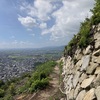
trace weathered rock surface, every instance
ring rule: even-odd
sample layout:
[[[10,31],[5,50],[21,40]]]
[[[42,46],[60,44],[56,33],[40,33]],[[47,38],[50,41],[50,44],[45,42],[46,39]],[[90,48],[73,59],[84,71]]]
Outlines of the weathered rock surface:
[[[82,82],[81,87],[84,88],[88,87],[92,82],[95,77],[95,75],[91,76],[91,77],[86,79]]]
[[[96,68],[95,74],[100,74],[100,66]]]
[[[87,78],[87,74],[83,73],[80,78],[79,80],[79,84],[80,83],[85,79]]]
[[[95,49],[100,49],[100,40],[96,40],[95,43]]]
[[[74,98],[74,89],[72,89],[69,94],[69,100],[73,100]]]
[[[86,72],[88,74],[92,74],[96,68],[97,66],[98,68],[99,64],[91,62],[90,61],[90,65],[87,67]]]
[[[94,86],[95,87],[100,86],[100,74],[98,74],[96,78],[95,78],[93,82]]]
[[[78,84],[74,92],[74,100],[76,98],[80,90],[81,90],[80,85],[81,84]]]
[[[93,87],[92,89],[88,91],[84,97],[84,99],[82,100],[93,100],[94,98],[94,91],[95,89]]]
[[[100,64],[100,55],[99,57],[93,56],[92,57],[92,62]]]
[[[95,95],[96,93],[97,100],[100,100],[100,86],[98,86],[95,90]]]
[[[100,56],[100,50],[98,50],[94,52],[93,55],[96,56]]]
[[[78,46],[75,52],[75,56],[74,54],[73,57],[68,56],[68,57],[63,58],[63,64],[64,62],[63,69],[63,74],[64,72],[63,77],[64,87],[66,95],[66,100],[100,100],[100,27],[100,23],[99,26],[95,26],[93,27],[94,31],[93,37],[94,37],[93,45],[91,44],[86,47],[87,48],[79,49],[79,47]],[[97,31],[98,29],[99,31]]]
[[[90,59],[90,55],[87,55],[83,57],[82,60],[82,64],[81,71],[86,70],[87,66],[88,67]]]
[[[73,80],[73,84],[74,88],[75,88],[79,80],[80,72],[78,70],[74,76]]]
[[[91,53],[91,50],[92,46],[90,44],[86,49],[84,53],[86,55]]]
[[[84,90],[80,92],[77,97],[76,100],[83,100],[84,97],[86,93],[86,91]]]

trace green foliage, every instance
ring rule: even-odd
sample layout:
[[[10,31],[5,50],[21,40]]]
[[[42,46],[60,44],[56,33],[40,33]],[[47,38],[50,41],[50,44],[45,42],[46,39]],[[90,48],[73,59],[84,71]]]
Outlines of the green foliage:
[[[89,43],[89,38],[88,40],[90,33],[90,27],[91,29],[90,21],[87,17],[86,20],[82,23],[81,24],[79,35],[80,35],[80,39],[78,44],[82,49],[82,47],[86,47]]]
[[[91,41],[90,34],[91,26],[90,19],[86,18],[84,22],[82,23],[81,24],[80,30],[78,34],[72,38],[72,39],[65,48],[66,50],[67,55],[73,56],[72,55],[74,54],[77,47],[78,46],[81,48],[83,48],[90,44],[92,40]]]
[[[21,76],[23,77],[18,78],[14,78],[9,81],[9,80],[6,82],[4,83],[1,79],[0,82],[0,100],[13,100],[13,96],[17,94],[23,93],[27,93],[29,92],[31,93],[35,91],[40,89],[44,89],[49,83],[49,78],[48,78],[50,74],[53,70],[53,69],[56,64],[56,62],[52,61],[48,61],[50,62],[47,62],[36,67],[35,71],[32,72],[34,73],[29,74],[31,73],[26,73]],[[23,82],[25,83],[21,83],[21,85],[19,84],[22,79],[24,79]],[[18,86],[20,87],[16,87],[16,85]]]
[[[11,94],[9,94],[5,96],[3,100],[14,100]]]
[[[100,24],[100,0],[95,0],[96,4],[95,2],[95,8],[94,6],[93,10],[91,10],[93,14],[92,18],[91,19],[91,23],[94,25],[98,24],[99,22]]]
[[[49,80],[46,78],[45,78],[41,80],[35,80],[37,81],[33,82],[29,90],[30,93],[31,91],[31,93],[39,89],[43,89],[49,84]]]
[[[71,56],[73,54],[74,50],[75,47],[76,49],[78,40],[76,35],[74,35],[74,37],[72,39],[65,48],[64,52],[67,52],[65,54],[66,56],[66,54]]]
[[[0,87],[4,85],[4,83],[1,79],[0,82]]]
[[[23,86],[19,89],[19,93],[28,92],[28,91],[32,93],[33,92],[39,89],[44,89],[49,83],[49,79],[48,78],[49,74],[53,71],[53,68],[56,64],[56,62],[52,61],[48,61],[50,62],[47,62],[43,64],[42,64],[39,66],[37,66],[35,72],[34,71],[28,82]]]
[[[10,83],[12,84],[10,85],[8,90],[11,95],[15,95],[15,87],[14,83]]]
[[[0,89],[0,98],[3,97],[4,97],[5,93],[3,89]]]
[[[96,24],[100,23],[100,0],[95,0],[95,2],[96,2],[94,7],[92,11],[91,9],[91,11],[93,14],[91,18],[90,19],[86,18],[84,22],[82,23],[81,24],[79,32],[76,37],[74,35],[74,37],[68,44],[65,48],[64,53],[65,56],[68,55],[72,56],[75,52],[76,47],[80,46],[78,47],[83,48],[88,46],[86,45],[89,45],[92,41],[93,40],[91,36],[90,37],[91,33],[90,35],[91,27],[93,25],[98,25]]]

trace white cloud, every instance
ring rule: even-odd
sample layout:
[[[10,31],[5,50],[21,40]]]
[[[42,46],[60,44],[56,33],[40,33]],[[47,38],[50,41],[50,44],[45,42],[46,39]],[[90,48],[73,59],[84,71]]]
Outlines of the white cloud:
[[[41,23],[40,26],[41,29],[43,29],[47,28],[47,24],[45,23]]]
[[[50,40],[61,40],[59,41],[66,39],[70,37],[72,37],[72,35],[77,33],[79,29],[80,23],[81,22],[88,16],[89,17],[91,16],[90,9],[93,8],[94,2],[94,0],[34,0],[34,3],[28,4],[30,3],[24,3],[20,6],[20,10],[25,11],[28,16],[28,18],[20,17],[19,16],[19,20],[23,26],[30,28],[29,29],[34,26],[37,25],[37,27],[42,29],[41,35],[51,34]],[[49,21],[51,25],[49,28],[48,24],[48,20]],[[38,21],[38,25],[37,23]],[[52,23],[53,21],[53,25]]]
[[[60,38],[65,38],[66,36],[66,39],[68,35],[76,34],[77,33],[79,29],[80,23],[81,22],[88,16],[90,17],[91,15],[90,11],[89,13],[90,10],[93,6],[94,2],[90,0],[74,0],[70,1],[66,0],[66,1],[64,0],[62,1],[63,5],[61,8],[56,11],[52,13],[52,17],[55,18],[55,23],[51,28],[47,30],[47,29],[42,32],[42,35],[49,33],[51,33],[51,40],[56,40]]]
[[[20,10],[24,10],[28,12],[26,13],[32,17],[35,17],[39,20],[46,21],[50,19],[50,16],[47,15],[49,14],[53,11],[54,7],[53,6],[49,0],[35,0],[33,4],[29,4],[25,3],[24,4],[20,6]]]
[[[37,22],[36,24],[36,20],[29,16],[24,17],[20,16],[19,15],[18,19],[21,23],[22,25],[28,28],[33,28],[31,27],[36,26]]]

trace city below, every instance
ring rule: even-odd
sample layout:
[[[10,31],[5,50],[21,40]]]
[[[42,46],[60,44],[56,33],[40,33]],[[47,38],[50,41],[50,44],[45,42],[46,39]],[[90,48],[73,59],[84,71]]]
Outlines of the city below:
[[[63,48],[61,47],[57,47],[53,48],[49,48],[35,49],[14,49],[4,50],[0,50],[0,79],[5,81],[8,80],[9,80],[15,77],[20,77],[23,73],[30,72],[35,68],[33,67],[37,67],[36,66],[49,60],[56,60],[60,58],[62,54]]]

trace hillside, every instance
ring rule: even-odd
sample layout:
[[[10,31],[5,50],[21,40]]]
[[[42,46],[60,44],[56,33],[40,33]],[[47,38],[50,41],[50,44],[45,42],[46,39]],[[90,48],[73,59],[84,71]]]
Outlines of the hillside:
[[[66,46],[65,46],[63,55],[60,59],[60,60],[55,62],[56,58],[60,57],[61,53],[56,51],[58,48],[60,52],[61,51],[62,51],[63,46],[59,48],[60,47],[56,47],[53,51],[51,46],[51,48],[46,47],[41,49],[40,52],[44,52],[45,48],[48,52],[50,50],[53,52],[47,53],[46,51],[46,56],[50,61],[40,64],[36,67],[34,69],[31,73],[26,73],[22,76],[21,77],[6,81],[7,82],[0,81],[0,100],[100,100],[100,0],[95,0],[96,2],[94,7],[91,11],[93,15],[92,14],[91,18],[87,18],[81,23],[79,31]],[[54,60],[52,55],[51,57],[51,54],[56,54],[55,58]],[[16,56],[10,56],[10,58],[16,58]],[[34,51],[37,52],[37,51],[38,50]]]

